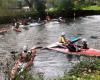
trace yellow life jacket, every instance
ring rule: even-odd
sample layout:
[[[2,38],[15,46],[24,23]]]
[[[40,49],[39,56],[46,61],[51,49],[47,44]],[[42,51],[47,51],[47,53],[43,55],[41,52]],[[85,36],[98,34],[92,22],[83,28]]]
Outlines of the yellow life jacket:
[[[65,37],[61,36],[59,39],[59,43],[63,43],[66,44],[66,40]]]

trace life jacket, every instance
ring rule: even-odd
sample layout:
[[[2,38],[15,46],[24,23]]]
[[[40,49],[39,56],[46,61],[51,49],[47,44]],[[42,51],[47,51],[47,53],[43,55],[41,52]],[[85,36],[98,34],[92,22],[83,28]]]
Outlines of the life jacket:
[[[59,40],[59,43],[63,43],[66,44],[66,40],[64,36],[61,36]]]

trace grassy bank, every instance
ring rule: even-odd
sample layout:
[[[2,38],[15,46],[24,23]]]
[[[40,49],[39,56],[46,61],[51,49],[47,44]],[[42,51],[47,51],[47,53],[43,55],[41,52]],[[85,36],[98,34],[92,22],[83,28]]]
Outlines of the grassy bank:
[[[96,5],[95,6],[91,6],[83,7],[82,10],[100,10],[100,6]]]
[[[63,77],[58,79],[59,80],[100,80],[100,59],[91,58],[90,60],[82,61],[73,67],[73,69]]]
[[[82,7],[81,9],[77,10],[60,10],[56,8],[51,8],[47,10],[47,12],[51,18],[59,18],[57,17],[61,16],[65,18],[73,18],[74,17],[74,13],[76,13],[75,17],[85,16],[92,15],[100,15],[100,6],[94,5],[96,6],[90,6]],[[40,13],[38,13],[34,11],[29,12],[25,12],[20,10],[13,10],[15,11],[9,10],[4,10],[0,8],[0,12],[1,10],[0,15],[0,24],[3,24],[13,22],[11,21],[15,18],[21,19],[19,18],[26,18],[30,16],[35,19],[39,18],[41,14],[41,18],[42,16],[44,20],[45,19],[45,15],[43,15]]]

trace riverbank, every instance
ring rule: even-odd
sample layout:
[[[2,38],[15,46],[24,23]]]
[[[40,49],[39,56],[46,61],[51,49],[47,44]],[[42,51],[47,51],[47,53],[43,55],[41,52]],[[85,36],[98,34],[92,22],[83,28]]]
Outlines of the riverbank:
[[[93,15],[100,15],[100,10],[74,10],[76,11],[72,10],[71,11],[67,11],[69,12],[65,11],[54,12],[50,12],[49,14],[52,18],[56,18],[60,16],[62,16],[64,18],[70,18],[79,17]]]
[[[74,66],[72,70],[68,71],[70,72],[68,73],[63,77],[57,80],[100,80],[100,59],[98,58],[88,57],[88,58],[89,59],[82,61]]]
[[[95,15],[100,15],[100,10],[71,10],[67,11],[61,10],[63,11],[49,11],[48,14],[49,15],[51,19],[57,18],[61,16],[64,18],[71,18],[84,16]],[[22,19],[25,19],[29,17],[32,17],[32,19],[38,19],[39,18],[39,14],[35,12],[34,13],[32,12],[29,12],[25,13],[18,13],[17,15],[17,13],[14,15],[0,16],[0,24],[12,23],[14,19],[20,19],[18,20]],[[46,19],[46,15],[43,15],[42,18],[44,21]]]

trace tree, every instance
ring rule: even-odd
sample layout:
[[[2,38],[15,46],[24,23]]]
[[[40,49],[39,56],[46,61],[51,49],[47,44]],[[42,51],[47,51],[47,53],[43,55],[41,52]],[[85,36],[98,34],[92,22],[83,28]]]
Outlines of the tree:
[[[73,7],[73,1],[71,0],[59,0],[59,2],[57,6],[60,10],[71,10]]]
[[[36,0],[24,0],[30,8],[31,10],[33,7],[33,2]]]
[[[40,17],[45,16],[46,12],[45,13],[46,5],[45,7],[46,1],[44,0],[34,0],[34,4],[35,8],[39,14]]]

